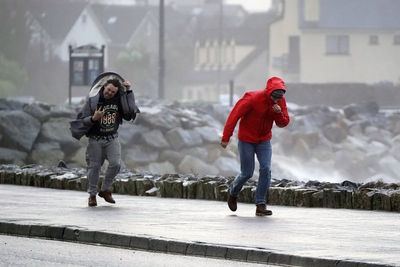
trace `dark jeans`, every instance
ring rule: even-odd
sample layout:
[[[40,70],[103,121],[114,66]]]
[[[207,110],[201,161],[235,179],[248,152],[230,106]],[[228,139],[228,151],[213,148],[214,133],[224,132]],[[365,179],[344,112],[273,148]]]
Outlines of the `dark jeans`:
[[[239,150],[241,168],[241,172],[234,180],[230,186],[229,193],[233,196],[237,196],[241,190],[243,186],[253,175],[255,167],[255,155],[256,155],[260,165],[259,176],[256,192],[255,204],[265,204],[266,202],[268,190],[270,186],[271,178],[271,167],[272,147],[270,141],[265,141],[261,143],[257,144],[250,143],[244,142],[239,140],[238,146]]]

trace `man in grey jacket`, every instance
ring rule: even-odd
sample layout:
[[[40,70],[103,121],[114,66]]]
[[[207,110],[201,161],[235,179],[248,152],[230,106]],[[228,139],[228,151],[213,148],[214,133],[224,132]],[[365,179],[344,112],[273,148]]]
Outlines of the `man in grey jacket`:
[[[78,115],[77,121],[80,121],[82,125],[88,129],[84,134],[89,138],[89,142],[86,153],[86,159],[88,167],[87,178],[88,176],[88,194],[89,192],[88,206],[92,207],[97,205],[96,195],[97,193],[97,188],[101,167],[106,159],[109,163],[101,189],[98,195],[110,203],[115,203],[111,193],[111,187],[115,177],[120,170],[121,152],[121,148],[118,136],[118,128],[124,118],[127,121],[136,119],[136,113],[140,112],[135,103],[133,91],[130,89],[131,85],[129,81],[124,81],[118,74],[117,77],[105,80],[99,80],[101,86],[98,86],[98,92],[93,92],[93,88],[86,103]],[[71,123],[71,132],[74,127]]]

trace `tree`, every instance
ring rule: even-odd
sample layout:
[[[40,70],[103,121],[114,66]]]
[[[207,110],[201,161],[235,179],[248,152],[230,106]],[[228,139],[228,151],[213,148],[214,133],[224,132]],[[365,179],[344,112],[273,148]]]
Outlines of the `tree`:
[[[24,66],[28,49],[30,37],[30,31],[27,18],[28,7],[26,1],[22,0],[2,0],[0,4],[0,87],[0,97],[16,94],[28,83],[28,76]]]
[[[0,97],[4,97],[17,94],[24,88],[28,81],[28,76],[25,70],[19,66],[19,64],[14,61],[10,61],[1,54],[0,55]]]
[[[0,52],[9,60],[17,62],[21,65],[24,65],[26,56],[28,49],[31,34],[28,22],[28,8],[27,1],[21,0],[2,0],[0,4]]]

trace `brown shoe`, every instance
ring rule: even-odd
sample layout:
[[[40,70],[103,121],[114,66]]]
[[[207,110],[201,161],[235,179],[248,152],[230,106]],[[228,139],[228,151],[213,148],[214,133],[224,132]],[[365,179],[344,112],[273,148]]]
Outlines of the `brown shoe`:
[[[267,210],[265,204],[257,204],[256,207],[256,216],[268,216],[272,215],[272,211],[271,210]]]
[[[228,200],[227,198],[228,205],[231,211],[236,211],[237,209],[237,197],[231,196],[228,192]]]
[[[98,195],[103,198],[104,198],[106,202],[115,204],[115,200],[112,197],[111,191],[100,191]]]
[[[96,195],[92,195],[94,196],[90,196],[88,199],[88,206],[91,207],[97,206],[97,204]]]

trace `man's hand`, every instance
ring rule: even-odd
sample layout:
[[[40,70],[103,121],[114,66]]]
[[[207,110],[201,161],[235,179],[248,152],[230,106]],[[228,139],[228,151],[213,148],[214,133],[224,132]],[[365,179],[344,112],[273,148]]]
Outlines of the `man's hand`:
[[[225,142],[221,141],[220,145],[225,149],[229,143],[230,142]]]
[[[129,90],[131,86],[131,85],[130,81],[126,80],[121,84],[125,87],[125,91]]]
[[[281,111],[281,107],[277,104],[275,103],[272,107],[273,111],[276,113],[280,113]]]
[[[93,116],[92,115],[92,120],[95,121],[97,121],[101,119],[104,115],[103,107],[98,107],[95,112]]]

